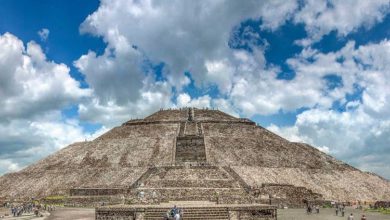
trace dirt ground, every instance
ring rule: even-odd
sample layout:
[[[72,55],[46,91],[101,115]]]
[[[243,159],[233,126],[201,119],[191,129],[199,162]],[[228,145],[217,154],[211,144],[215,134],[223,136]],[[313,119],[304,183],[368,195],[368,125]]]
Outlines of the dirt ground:
[[[337,216],[336,217],[335,210],[336,209],[332,209],[328,208],[330,209],[320,209],[320,214],[309,214],[311,215],[306,214],[305,210],[303,209],[279,209],[278,212],[278,220],[341,220],[345,219],[346,220],[351,213],[353,213],[354,219],[355,220],[360,220],[363,214],[367,215],[366,216],[367,220],[390,220],[390,215],[386,215],[378,213],[372,212],[364,212],[361,210],[354,209],[350,208],[346,208],[345,216],[341,218],[341,213]]]
[[[335,215],[335,209],[321,209],[319,214],[315,214],[307,215],[304,209],[282,209],[278,210],[278,220],[340,220],[344,219],[346,220],[348,215],[352,213],[354,214],[354,220],[360,220],[363,213],[361,210],[351,209],[353,208],[347,208],[344,217],[338,216]],[[94,209],[84,208],[58,208],[56,211],[52,212],[50,216],[44,220],[92,220],[95,218]],[[370,212],[365,213],[367,220],[390,220],[390,215],[386,215]]]
[[[360,220],[363,213],[361,210],[347,208],[344,217],[338,216],[335,215],[335,209],[321,209],[319,214],[313,214],[307,215],[304,209],[278,209],[278,220],[341,220],[345,219],[346,220],[349,214],[354,213],[354,220]],[[44,220],[95,220],[95,210],[92,208],[65,208],[57,207],[56,211],[51,212],[50,216],[44,218]],[[385,215],[377,213],[369,212],[364,212],[368,220],[390,220],[390,215]],[[28,219],[41,220],[41,218],[37,218],[30,216],[26,216],[22,217],[15,217],[17,218],[7,217],[3,219],[17,219],[21,220]],[[0,209],[0,216],[9,210],[4,209]]]
[[[91,208],[64,208],[58,207],[56,210],[51,212],[50,216],[46,217],[45,220],[94,220],[95,218],[95,209]]]

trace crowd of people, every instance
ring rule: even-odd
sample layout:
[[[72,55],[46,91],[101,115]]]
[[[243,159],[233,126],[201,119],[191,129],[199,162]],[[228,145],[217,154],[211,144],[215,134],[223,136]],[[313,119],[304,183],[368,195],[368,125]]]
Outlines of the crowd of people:
[[[17,217],[21,216],[25,213],[34,213],[38,210],[37,206],[33,203],[32,203],[28,202],[30,203],[16,204],[10,204],[8,202],[5,206],[10,209],[11,215],[15,217]]]
[[[307,205],[306,209],[306,213],[308,214],[312,214],[314,210],[312,209],[315,209],[315,213],[318,214],[319,214],[320,207],[318,206],[320,205],[313,206],[311,205]]]
[[[335,213],[337,217],[340,213],[341,217],[344,217],[345,213],[345,204],[343,203],[341,204],[336,204],[335,207]]]
[[[341,217],[344,217],[345,215],[345,204],[343,203],[341,204],[335,204],[335,212],[336,216],[339,216],[339,213]],[[349,220],[354,220],[354,216],[352,212],[347,218]],[[367,220],[366,216],[363,214],[360,220]],[[362,209],[362,207],[360,206],[357,207],[360,209]]]
[[[345,215],[345,204],[343,203],[335,203],[334,205],[335,211],[335,215],[337,216],[344,217]],[[307,214],[311,214],[314,212],[314,208],[316,214],[320,214],[319,213],[320,206],[318,205],[310,205],[307,201],[306,204],[306,212]],[[347,218],[347,220],[355,220],[354,217],[353,213],[351,213]],[[361,220],[367,220],[367,218],[363,213],[362,216],[360,219]],[[362,209],[360,205],[358,208]]]
[[[41,217],[43,216],[41,212],[42,210],[47,211],[54,211],[56,206],[52,205],[48,205],[46,204],[42,205],[37,203],[32,202],[18,203],[9,203],[7,202],[3,204],[3,207],[9,209],[10,213],[11,216],[16,217],[20,217],[24,215],[25,214],[32,214],[36,216],[37,217]]]

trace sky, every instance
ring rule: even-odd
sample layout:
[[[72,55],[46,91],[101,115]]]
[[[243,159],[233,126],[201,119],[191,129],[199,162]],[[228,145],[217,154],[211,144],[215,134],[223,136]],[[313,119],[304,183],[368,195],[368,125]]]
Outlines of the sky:
[[[141,118],[162,108],[199,107],[217,108],[235,116],[248,118],[289,140],[308,143],[327,153],[364,171],[374,172],[390,180],[390,38],[390,0],[274,0],[266,1],[204,0],[200,1],[184,0],[110,0],[92,1],[64,0],[0,0],[0,174],[17,171],[76,141],[92,140],[112,128],[132,118]]]

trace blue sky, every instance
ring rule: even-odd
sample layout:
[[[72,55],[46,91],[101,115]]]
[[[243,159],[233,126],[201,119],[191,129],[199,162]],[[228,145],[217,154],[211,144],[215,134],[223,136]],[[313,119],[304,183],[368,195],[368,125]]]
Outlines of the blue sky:
[[[390,100],[389,81],[390,28],[389,1],[250,1],[237,5],[236,1],[212,2],[173,1],[169,2],[141,1],[53,1],[1,0],[0,6],[0,95],[4,109],[0,111],[0,174],[17,170],[77,140],[91,139],[131,118],[140,118],[161,108],[188,106],[218,108],[237,116],[248,118],[292,141],[306,142],[363,170],[375,172],[390,179],[390,171],[387,138],[390,133]]]

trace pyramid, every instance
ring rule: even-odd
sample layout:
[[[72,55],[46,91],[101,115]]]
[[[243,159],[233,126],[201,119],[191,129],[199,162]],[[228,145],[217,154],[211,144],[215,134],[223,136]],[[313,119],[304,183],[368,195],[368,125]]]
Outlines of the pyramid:
[[[36,197],[41,198],[53,195],[63,195],[86,202],[95,202],[109,197],[109,202],[146,203],[160,203],[172,201],[216,201],[220,203],[250,203],[257,202],[279,204],[289,204],[298,203],[305,199],[313,200],[362,201],[390,200],[390,182],[377,175],[361,171],[318,150],[308,144],[291,142],[271,132],[248,119],[234,117],[218,110],[187,108],[177,109],[161,110],[143,119],[130,120],[104,134],[92,141],[74,143],[26,168],[18,172],[6,174],[0,177],[0,197]]]

